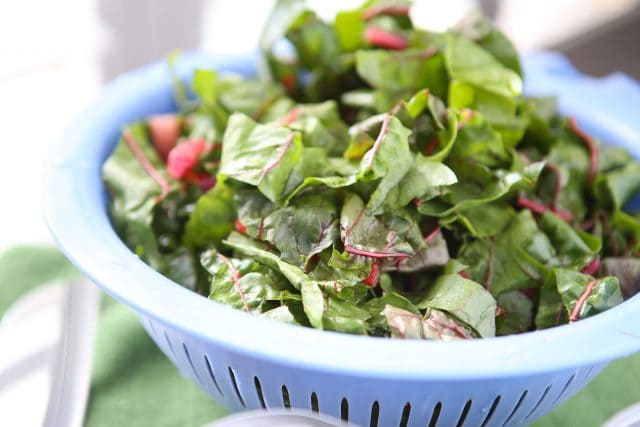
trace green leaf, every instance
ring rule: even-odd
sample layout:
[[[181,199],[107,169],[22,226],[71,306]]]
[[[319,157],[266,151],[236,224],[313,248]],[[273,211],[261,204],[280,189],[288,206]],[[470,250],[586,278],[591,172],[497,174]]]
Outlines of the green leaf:
[[[514,46],[496,26],[478,10],[472,10],[455,28],[456,31],[473,40],[480,46],[490,53],[505,66],[522,76],[522,72],[517,50]]]
[[[271,49],[274,44],[285,35],[290,26],[301,14],[307,10],[307,3],[303,0],[277,0],[264,27],[260,36],[260,49],[267,50]]]
[[[562,186],[556,205],[557,209],[570,213],[579,220],[585,217],[588,209],[585,199],[587,180],[587,174],[589,167],[589,156],[583,145],[575,142],[573,138],[563,137],[555,141],[546,159],[547,162],[555,166],[559,171]],[[540,178],[537,191],[541,198],[551,203],[555,195],[557,177],[551,173],[543,173]]]
[[[501,96],[472,85],[455,80],[450,83],[448,95],[449,106],[460,109],[466,108],[478,113],[482,116],[495,132],[497,132],[501,137],[500,145],[506,148],[514,148],[522,138],[529,122],[529,121],[518,112],[518,99]]]
[[[225,109],[228,113],[242,113],[249,116],[254,120],[259,121],[267,121],[270,117],[270,109],[275,108],[282,99],[284,94],[281,88],[268,82],[256,80],[246,80],[233,76],[226,76],[218,81],[219,93],[218,98],[219,102]],[[289,108],[289,103],[285,101],[285,111],[279,112],[279,114],[284,114]]]
[[[369,200],[367,210],[373,214],[381,214],[381,208],[390,192],[394,191],[398,184],[412,167],[412,156],[408,144],[409,130],[403,126],[397,118],[389,116],[383,122],[379,135],[371,149],[363,156],[358,173],[358,179],[366,181],[381,179],[376,189]]]
[[[221,174],[257,187],[272,202],[279,200],[283,195],[289,175],[302,154],[302,145],[300,134],[283,128],[275,128],[271,126],[257,124],[246,115],[235,112],[230,118],[223,140],[223,145],[220,169]]]
[[[420,309],[429,308],[445,311],[475,330],[482,337],[490,337],[495,336],[496,301],[491,294],[476,282],[464,278],[458,274],[441,275],[433,285],[423,300],[416,304]]]
[[[300,289],[304,310],[305,313],[311,325],[315,328],[320,329],[324,329],[323,315],[324,309],[324,296],[317,282],[309,280],[302,280],[300,283]]]
[[[258,240],[262,240],[264,236],[264,221],[267,216],[277,209],[277,206],[264,197],[260,192],[252,189],[245,189],[235,192],[233,199],[233,204],[235,205],[237,213],[237,218],[241,225],[246,228],[245,234]]]
[[[496,335],[500,336],[505,335],[527,332],[531,327],[533,322],[534,304],[528,297],[519,291],[510,291],[500,294],[497,298],[497,304],[504,312],[496,318]]]
[[[448,156],[452,149],[457,138],[458,130],[458,122],[459,124],[458,113],[454,110],[448,109],[446,112],[446,126],[439,132],[437,136],[439,143],[434,153],[425,157],[429,160],[436,161],[443,161]]]
[[[605,276],[614,276],[619,280],[622,293],[625,298],[629,298],[631,297],[640,291],[640,259],[629,257],[618,258],[612,257],[607,257],[602,260],[602,274]]]
[[[121,138],[113,152],[103,166],[102,177],[111,197],[110,212],[115,228],[126,244],[144,260],[157,269],[163,268],[155,236],[152,230],[153,211],[162,192],[161,187],[145,170],[123,138]],[[158,172],[164,179],[168,181],[163,165],[148,137],[146,125],[142,123],[136,123],[126,127],[143,156]]]
[[[334,27],[335,32],[342,50],[348,52],[354,51],[364,46],[364,40],[363,35],[365,27],[364,21],[360,10],[354,10],[352,11],[342,11],[337,13],[335,18]]]
[[[292,199],[295,196],[303,190],[313,186],[322,185],[331,188],[343,188],[348,187],[356,183],[357,179],[355,175],[351,175],[349,176],[338,176],[316,177],[310,177],[304,178],[303,182],[294,190],[287,197],[284,204],[288,204]]]
[[[622,209],[631,198],[640,191],[640,164],[634,161],[630,161],[626,165],[605,174],[599,174],[596,179],[595,192],[597,198],[601,205],[611,210],[617,210]]]
[[[453,319],[443,312],[435,309],[429,309],[424,317],[406,310],[387,305],[383,311],[390,329],[392,338],[411,339],[453,340],[473,338],[473,333],[469,328]]]
[[[281,301],[294,297],[288,283],[283,277],[267,267],[250,259],[240,259],[228,258],[215,251],[204,252],[201,258],[202,264],[211,275],[211,281],[209,298],[213,300],[232,307],[249,311],[261,311],[268,301]]]
[[[348,130],[339,114],[337,105],[335,101],[331,100],[318,104],[304,104],[296,106],[294,110],[296,119],[286,126],[302,133],[304,145],[308,147],[319,147],[324,149],[330,155],[337,156],[341,156],[347,147],[347,143],[349,139]]]
[[[480,87],[487,91],[506,97],[516,97],[522,93],[522,79],[517,73],[504,66],[489,53],[468,38],[448,33],[445,54],[445,61],[450,77],[456,80]]]
[[[338,211],[334,201],[330,197],[320,194],[312,194],[298,199],[289,207],[277,210],[264,219],[264,240],[269,241],[277,248],[283,261],[308,269],[308,264],[313,256],[332,246],[339,235],[338,220]]]
[[[529,251],[535,254],[537,259],[549,266],[557,266],[570,267],[581,269],[593,259],[601,250],[601,241],[596,237],[587,233],[577,232],[568,224],[557,216],[551,213],[545,213],[540,218],[539,223],[541,231],[545,233],[551,246],[544,250]]]
[[[366,322],[371,316],[368,311],[358,307],[351,303],[346,303],[334,298],[328,298],[327,307],[323,319],[324,329],[362,335],[367,335],[367,331],[368,327]]]
[[[570,322],[575,314],[575,320],[579,320],[605,311],[614,306],[620,304],[623,300],[619,284],[618,279],[614,277],[607,277],[596,279],[589,276],[572,270],[562,269],[555,269],[555,276],[556,285],[562,301],[567,311],[570,315]]]
[[[478,206],[460,210],[461,211],[451,216],[440,219],[440,224],[444,226],[449,226],[454,223],[460,224],[474,237],[492,237],[503,231],[506,226],[512,221],[515,215],[515,211],[507,204],[502,202],[493,202]]]
[[[288,306],[284,305],[272,309],[262,313],[262,317],[286,323],[292,324],[299,325],[295,318],[291,312]]]
[[[563,305],[557,286],[552,282],[550,283],[545,283],[540,289],[540,294],[538,307],[535,319],[535,325],[537,329],[545,329],[567,323],[568,319],[568,313]]]
[[[346,251],[356,255],[362,255],[374,258],[409,258],[415,254],[416,250],[425,246],[420,230],[415,221],[406,211],[399,210],[379,216],[373,216],[368,213],[362,200],[357,195],[347,192],[341,212],[340,223],[341,235]]]
[[[216,101],[218,93],[218,77],[215,70],[195,69],[192,84],[195,93],[199,98],[208,103],[213,103]]]
[[[206,248],[217,245],[226,237],[233,228],[233,222],[237,216],[233,202],[234,195],[232,190],[220,180],[215,187],[200,197],[197,201],[186,225],[183,240],[185,246],[192,248]]]
[[[295,289],[299,290],[302,297],[304,311],[310,323],[314,328],[323,329],[322,317],[324,310],[324,298],[318,282],[310,279],[300,268],[282,261],[278,256],[272,253],[258,247],[255,242],[234,232],[233,231],[223,243],[232,248],[241,252],[246,256],[253,257],[259,262],[271,268],[280,272],[291,284]]]
[[[454,172],[448,167],[442,163],[430,160],[418,153],[415,158],[411,168],[407,173],[387,194],[382,204],[383,208],[389,210],[397,209],[407,205],[415,199],[421,199],[428,194],[433,194],[441,191],[443,187],[449,186],[457,182],[457,178]],[[372,198],[378,196],[379,193],[374,192]]]
[[[447,244],[440,230],[436,230],[435,233],[429,236],[429,241],[426,248],[420,248],[412,258],[396,260],[385,260],[382,266],[383,271],[393,272],[393,271],[401,273],[420,271],[428,268],[441,267],[445,266],[448,262],[450,257]]]
[[[532,277],[528,260],[524,256],[526,246],[538,231],[538,227],[530,211],[525,210],[518,213],[506,229],[492,239],[476,239],[462,245],[457,257],[459,261],[469,266],[466,271],[471,279],[483,284],[495,296],[507,291],[531,287],[538,287],[539,283]]]
[[[465,181],[452,185],[446,195],[441,198],[447,202],[439,201],[428,201],[420,204],[418,210],[421,214],[429,216],[444,217],[449,216],[468,209],[478,207],[497,200],[505,196],[511,191],[519,186],[526,185],[531,185],[536,179],[544,165],[541,163],[533,163],[527,166],[523,172],[508,172],[500,170],[494,172],[495,176],[493,180],[482,189],[479,185],[469,181]]]
[[[425,47],[421,49],[410,49],[402,51],[376,50],[358,50],[355,55],[357,73],[368,83],[387,98],[384,107],[392,106],[403,98],[407,98],[419,90],[426,88],[438,96],[443,97],[446,93],[447,76],[442,54],[434,53],[436,47]]]
[[[482,117],[475,115],[470,122],[466,124],[458,131],[456,141],[452,148],[451,155],[463,158],[470,158],[491,168],[500,167],[505,167],[510,164],[511,154],[507,149],[503,143],[502,135],[494,130]]]

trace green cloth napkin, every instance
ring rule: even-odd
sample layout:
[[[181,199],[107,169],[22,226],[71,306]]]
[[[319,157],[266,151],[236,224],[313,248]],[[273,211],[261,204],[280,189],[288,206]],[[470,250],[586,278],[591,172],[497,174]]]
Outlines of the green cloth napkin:
[[[227,414],[226,410],[190,381],[181,377],[174,365],[163,355],[146,333],[134,313],[125,306],[104,295],[102,300],[100,317],[98,321],[92,380],[85,422],[87,427],[100,427],[125,426],[139,427],[200,426]],[[12,302],[22,294],[39,285],[53,280],[77,277],[78,273],[59,251],[53,248],[45,247],[22,246],[11,249],[0,257],[0,317]]]
[[[95,361],[85,425],[90,427],[113,426],[155,427],[168,426],[199,426],[225,415],[226,411],[191,382],[181,377],[176,369],[165,357],[146,334],[135,315],[126,307],[105,296],[97,329]],[[536,423],[534,427],[598,426],[615,413],[640,399],[640,354],[611,363],[594,381],[572,399]],[[11,249],[0,258],[0,317],[10,304],[22,294],[40,284],[53,280],[72,277],[78,274],[60,253],[52,248],[23,246]]]

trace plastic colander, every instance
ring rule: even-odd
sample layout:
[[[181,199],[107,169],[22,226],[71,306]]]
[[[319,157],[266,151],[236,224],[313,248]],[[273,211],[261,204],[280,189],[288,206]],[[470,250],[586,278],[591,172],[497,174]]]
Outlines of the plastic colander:
[[[106,87],[98,99],[74,121],[55,146],[45,166],[43,202],[45,217],[55,239],[72,262],[107,292],[136,311],[148,333],[178,369],[232,411],[254,408],[307,407],[364,426],[492,426],[515,425],[531,422],[571,396],[598,374],[609,361],[640,350],[640,295],[604,313],[567,326],[513,336],[453,342],[394,340],[327,332],[261,319],[205,299],[160,275],[137,258],[121,241],[111,226],[107,212],[107,196],[101,180],[101,166],[114,147],[123,125],[151,114],[175,111],[170,75],[165,64],[158,63],[124,75]],[[625,146],[640,158],[640,85],[618,73],[599,80],[580,75],[563,57],[542,52],[524,59],[529,94],[559,94],[561,111],[575,115],[583,128],[605,141]],[[251,75],[255,70],[255,55],[214,58],[200,53],[184,56],[178,65],[178,74],[188,81],[194,67],[209,67]]]

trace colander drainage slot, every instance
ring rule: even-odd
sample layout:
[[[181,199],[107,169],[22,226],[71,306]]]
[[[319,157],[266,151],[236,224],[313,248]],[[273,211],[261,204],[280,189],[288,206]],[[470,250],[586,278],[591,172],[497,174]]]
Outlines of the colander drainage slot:
[[[254,383],[256,391],[257,396],[259,400],[260,404],[263,409],[266,409],[266,406],[260,381],[259,380],[257,376],[254,376]]]
[[[442,404],[443,403],[439,402],[435,405],[433,412],[432,413],[431,419],[429,423],[429,427],[435,427],[438,425],[438,421],[442,408]]]
[[[183,350],[188,362],[191,369],[194,374],[197,381],[198,382],[200,382],[200,377],[197,372],[192,361],[190,354],[185,343],[182,343]]]
[[[585,381],[589,380],[592,373],[594,369],[594,367],[591,367],[588,371],[584,377]]]
[[[177,361],[177,358],[171,342],[166,331],[162,333],[169,348],[170,352],[173,357],[173,359]]]
[[[311,395],[310,399],[311,401],[311,407],[312,411],[317,412],[319,412],[319,403],[317,394],[314,392],[312,392]]]
[[[486,417],[481,425],[481,427],[485,427],[490,421],[501,400],[501,396],[499,394],[494,400],[492,405]]]
[[[346,397],[344,397],[341,402],[341,419],[345,421],[348,421],[349,417],[349,405],[348,401]]]
[[[286,386],[284,385],[282,385],[281,392],[282,392],[283,404],[286,409],[291,408],[290,398],[288,390]]]
[[[374,401],[371,408],[370,427],[378,427],[379,412],[380,410],[379,403],[378,401]]]
[[[399,427],[405,427],[408,425],[411,409],[411,404],[407,402],[404,406],[399,425]]]
[[[209,376],[212,382],[221,396],[224,396],[213,372],[213,370],[209,359],[207,355],[205,353],[204,358],[205,362]]]
[[[551,385],[545,389],[545,390],[540,398],[536,404],[533,408],[524,419],[525,421],[531,417],[532,415],[539,407],[543,402],[548,394],[549,391],[551,387]]]
[[[236,379],[236,377],[231,367],[228,367],[228,371],[233,387],[234,391],[239,402],[243,407],[246,407],[244,400],[241,395],[239,389]]]
[[[472,400],[468,400],[464,407],[460,417],[457,424],[457,427],[461,427],[463,426],[472,405]]]
[[[576,376],[576,373],[574,373],[565,385],[562,390],[560,394],[554,399],[553,404],[554,405],[562,398],[569,387],[574,380]]]
[[[503,424],[503,427],[507,425],[518,411],[520,407],[525,399],[528,393],[528,390],[525,390],[522,394],[516,405],[508,417]]]

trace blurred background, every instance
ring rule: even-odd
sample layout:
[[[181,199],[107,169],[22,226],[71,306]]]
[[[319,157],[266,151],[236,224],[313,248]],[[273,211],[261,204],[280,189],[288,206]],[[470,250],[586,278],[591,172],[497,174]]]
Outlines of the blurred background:
[[[0,2],[0,119],[3,143],[0,147],[0,198],[3,208],[0,224],[0,252],[16,243],[49,241],[49,237],[40,215],[40,165],[50,143],[60,132],[96,95],[102,85],[120,73],[148,62],[164,58],[172,50],[204,49],[216,53],[250,51],[256,43],[261,26],[271,7],[273,1],[227,0],[22,0]],[[534,2],[529,0],[476,1],[470,0],[416,0],[414,18],[419,26],[441,31],[453,24],[471,8],[482,7],[514,41],[520,50],[553,49],[564,51],[581,70],[594,75],[604,75],[614,71],[622,71],[640,79],[640,61],[636,59],[640,40],[640,0],[562,0]],[[309,0],[321,15],[329,17],[339,8],[347,8],[359,4],[361,0]]]

